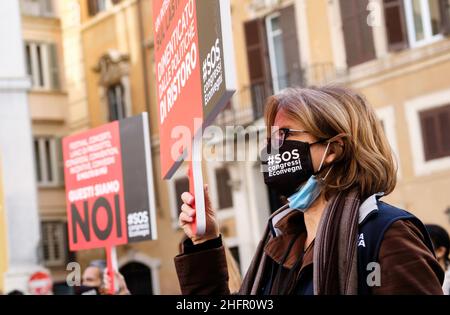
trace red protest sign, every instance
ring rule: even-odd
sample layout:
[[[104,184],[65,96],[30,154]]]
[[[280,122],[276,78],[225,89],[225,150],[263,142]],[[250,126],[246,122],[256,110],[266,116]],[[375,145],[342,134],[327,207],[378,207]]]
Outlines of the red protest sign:
[[[160,117],[160,142],[161,176],[167,179],[171,177],[179,165],[181,160],[191,155],[189,151],[192,145],[192,140],[200,130],[211,123],[220,111],[228,102],[235,90],[234,73],[234,64],[231,26],[230,5],[229,0],[153,0],[153,14],[158,104]],[[189,132],[187,138],[185,132]]]
[[[73,136],[64,139],[63,143],[65,166],[65,178],[68,206],[68,222],[70,246],[72,250],[104,247],[110,245],[118,245],[127,243],[125,217],[122,167],[119,128],[119,122],[114,122],[107,125]],[[103,157],[97,159],[97,155]]]
[[[69,243],[71,251],[94,248],[107,247],[156,238],[156,224],[151,162],[147,115],[143,114],[120,121],[113,122],[82,133],[64,138],[63,143],[64,167],[69,237]]]
[[[167,177],[176,162],[176,158],[184,152],[178,152],[176,156],[172,156],[171,148],[175,147],[176,139],[172,138],[172,130],[178,126],[186,127],[193,136],[201,126],[194,126],[194,118],[202,119],[203,115],[202,106],[201,80],[197,22],[195,2],[191,0],[170,1],[156,0],[153,4],[155,31],[155,56],[157,68],[158,96],[160,119],[160,143],[162,176]]]

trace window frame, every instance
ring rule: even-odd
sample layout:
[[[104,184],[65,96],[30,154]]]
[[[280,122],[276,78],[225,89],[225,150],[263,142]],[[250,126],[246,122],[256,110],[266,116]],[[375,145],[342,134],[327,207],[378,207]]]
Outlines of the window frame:
[[[408,27],[406,23],[406,14],[404,0],[398,0],[390,2],[386,2],[386,0],[382,0],[383,11],[385,32],[384,33],[387,49],[390,52],[395,52],[400,51],[406,49],[410,47],[408,33]],[[389,35],[388,20],[387,15],[387,11],[397,8],[400,16],[400,20],[396,22],[400,23],[400,31],[403,37],[403,42],[398,42],[394,43],[390,42]]]
[[[145,253],[138,251],[128,251],[125,255],[120,257],[118,263],[118,269],[120,269],[128,264],[133,262],[137,262],[146,265],[151,271],[151,275],[153,295],[161,295],[160,284],[160,273],[161,263],[160,259],[149,256]]]
[[[415,176],[426,176],[441,171],[450,171],[450,156],[440,158],[427,161],[426,162],[424,140],[422,135],[422,131],[420,117],[421,112],[432,109],[446,106],[449,104],[450,96],[450,89],[442,90],[406,101],[404,104],[409,134],[411,154],[413,162],[414,172]]]
[[[218,171],[225,170],[228,172],[229,179],[231,182],[231,175],[229,170],[227,166],[225,165],[222,166],[216,167],[214,169],[214,177],[216,185],[215,186],[216,190],[217,202],[217,206],[216,208],[218,212],[222,211],[226,211],[234,208],[233,197],[233,193],[231,185],[228,184],[229,186],[231,198],[232,207],[221,208],[220,205],[219,188],[217,182],[218,175]]]
[[[176,191],[176,181],[183,178],[187,176],[187,171],[188,169],[186,165],[183,165],[179,167],[179,168],[169,181],[167,181],[168,188],[169,194],[169,200],[171,219],[172,225],[172,229],[176,231],[180,230],[180,228],[178,222],[179,217],[178,216],[177,201],[180,196],[177,196]]]
[[[31,79],[32,87],[31,86],[32,91],[61,91],[61,77],[59,69],[58,46],[56,43],[34,41],[25,41],[25,55],[27,68],[27,72]],[[52,70],[52,66],[50,60],[52,46],[54,47],[56,55],[56,68]],[[56,71],[58,83],[53,82],[52,75],[54,71]],[[38,54],[38,47],[40,52],[40,57]],[[40,83],[42,78],[42,84]]]
[[[214,162],[210,162],[207,169],[208,175],[209,190],[211,202],[214,209],[217,209],[216,216],[219,221],[224,221],[230,219],[235,218],[234,201],[233,203],[233,207],[221,209],[219,209],[219,200],[217,183],[216,176],[216,170],[224,168],[228,168],[226,163]],[[230,180],[232,180],[232,172],[228,169],[230,176]],[[233,190],[231,193],[233,194]]]
[[[424,140],[424,146],[426,143],[426,135],[423,123],[425,119],[429,118],[433,118],[435,123],[439,115],[443,113],[450,114],[450,100],[449,103],[445,105],[426,110],[420,111],[419,113],[421,125],[422,136]],[[440,150],[436,151],[436,156],[428,156],[432,153],[428,152],[425,147],[424,149],[425,157],[426,161],[431,161],[450,156],[450,149],[441,147],[442,142],[438,144]],[[440,134],[438,129],[438,134],[436,134],[438,142],[443,141],[441,132]],[[438,122],[439,126],[442,122]]]
[[[50,136],[43,136],[35,135],[33,138],[33,148],[35,148],[35,143],[38,142],[38,152],[34,151],[35,163],[38,163],[35,156],[39,154],[39,170],[36,164],[36,181],[39,188],[53,188],[62,187],[63,185],[60,179],[62,174],[59,166],[58,149],[58,138]],[[46,151],[46,143],[48,140],[50,147],[50,162],[52,178],[50,181],[48,177],[49,173],[48,168],[48,159]],[[41,179],[39,180],[38,172],[40,169],[41,175]]]
[[[117,120],[121,120],[129,117],[127,102],[126,91],[126,87],[120,81],[119,83],[109,86],[106,89],[108,112],[109,121],[111,122]],[[113,104],[110,103],[110,91],[114,89],[114,94],[116,102]],[[111,111],[114,108],[117,115],[116,119],[112,119]],[[120,90],[121,99],[119,100],[118,96],[119,96],[118,90]]]
[[[341,13],[343,13],[342,0],[337,0],[336,2],[335,9],[340,11],[335,13],[339,18],[339,28],[334,31],[340,33],[338,37],[342,37],[342,42],[340,45],[343,54],[342,57],[346,59],[343,63],[346,69],[351,70],[362,65],[373,61],[379,59],[379,53],[376,42],[376,33],[375,28],[368,25],[367,34],[370,38],[366,38],[368,42],[361,41],[364,30],[359,26],[362,18],[366,21],[370,13],[367,5],[364,11],[364,16],[361,15],[362,11],[360,12],[356,4],[352,1],[351,5],[354,15],[350,16],[346,16]],[[354,39],[352,36],[352,44],[351,51],[356,50],[358,54],[353,60],[349,53],[350,50],[348,44],[348,35],[345,31],[345,28],[350,24],[354,24],[356,20],[357,26],[353,29],[355,30]],[[370,48],[370,51],[361,50],[361,47]],[[371,0],[366,0],[368,6],[371,2]],[[353,0],[358,2],[363,0]],[[351,0],[344,0],[349,1]]]
[[[416,36],[413,12],[413,0],[404,0],[405,18],[406,19],[407,31],[408,40],[411,48],[419,47],[433,43],[443,39],[444,35],[440,32],[435,35],[432,34],[431,17],[430,7],[429,0],[419,0],[422,13],[422,23],[424,31],[424,39],[417,41]]]
[[[267,43],[269,56],[270,69],[272,85],[273,89],[273,93],[276,94],[280,92],[280,78],[276,58],[275,51],[274,38],[277,36],[283,36],[283,31],[280,25],[280,29],[276,31],[273,31],[271,21],[277,18],[281,18],[281,12],[275,12],[265,17]],[[284,52],[284,44],[283,46],[283,54]]]
[[[44,265],[48,267],[59,267],[63,266],[67,263],[68,257],[68,241],[66,235],[65,226],[67,222],[60,220],[53,220],[48,219],[41,221],[41,243],[42,257]],[[59,236],[57,241],[59,244],[59,252],[60,258],[56,257],[54,250],[54,244],[49,244],[49,252],[52,253],[53,251],[53,257],[50,259],[46,259],[44,252],[44,236],[45,230],[44,225],[52,225],[57,227],[59,231]],[[49,229],[48,231],[49,235],[47,235],[47,239],[52,243],[53,239]]]
[[[97,2],[96,7],[95,5],[96,10],[95,12],[91,12],[90,5],[91,7],[90,0],[86,0],[87,8],[87,14],[89,18],[93,18],[104,12],[108,11],[109,10],[114,6],[119,4],[122,1],[117,1],[117,3],[114,2],[116,1],[109,0],[94,0]],[[100,1],[102,2],[101,9],[100,8],[99,3]]]
[[[53,0],[21,0],[20,2],[21,14],[28,16],[40,17],[49,18],[53,18],[56,16],[55,3]],[[49,8],[47,4],[50,4],[50,10]],[[37,7],[31,7],[35,5]]]

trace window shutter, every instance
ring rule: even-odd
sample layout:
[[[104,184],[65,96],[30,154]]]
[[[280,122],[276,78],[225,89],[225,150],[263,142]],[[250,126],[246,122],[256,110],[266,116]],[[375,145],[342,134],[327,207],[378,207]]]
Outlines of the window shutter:
[[[56,154],[57,162],[56,160],[57,166],[57,182],[59,186],[63,186],[65,185],[64,176],[64,164],[62,146],[62,138],[56,138],[55,141],[55,146]]]
[[[53,5],[52,1],[54,0],[41,0],[41,6],[42,12],[44,16],[52,16],[53,14]]]
[[[175,180],[175,192],[176,196],[174,196],[176,200],[177,211],[178,215],[179,215],[181,211],[181,207],[183,203],[180,197],[182,193],[190,191],[189,190],[189,178],[187,177],[183,177]],[[179,217],[175,218],[173,219],[179,219],[177,218]]]
[[[41,161],[40,144],[39,138],[35,138],[33,139],[34,149],[35,160],[36,176],[37,182],[40,183],[43,181]]]
[[[347,63],[349,67],[351,67],[375,58],[375,50],[373,38],[372,29],[367,23],[368,11],[367,12],[368,0],[340,0],[341,15],[342,19],[344,38],[347,57]]]
[[[448,129],[450,125],[450,105],[441,108],[441,109],[438,116],[439,124],[439,138],[441,142],[440,144],[442,149],[441,154],[443,156],[450,156],[450,133]]]
[[[56,44],[49,44],[48,47],[48,54],[49,62],[48,62],[50,69],[49,68],[50,73],[51,83],[51,88],[56,90],[60,89],[59,64],[58,66],[58,56]]]
[[[218,196],[218,203],[219,209],[225,209],[233,207],[232,191],[230,185],[230,175],[228,169],[225,167],[216,169],[215,174],[216,172],[216,180]]]
[[[425,159],[427,161],[448,156],[450,156],[450,134],[448,131],[448,127],[450,123],[450,104],[445,106],[425,111],[420,113],[420,117],[424,147]]]
[[[286,67],[288,70],[288,86],[300,86],[302,82],[303,75],[302,74],[301,64],[299,52],[299,45],[297,33],[296,17],[295,12],[295,8],[293,4],[291,6],[284,8],[280,11],[281,17],[280,22],[283,35],[283,41],[286,65]]]
[[[425,160],[427,161],[431,160],[435,158],[439,155],[439,149],[437,139],[437,131],[436,133],[437,125],[436,120],[434,116],[430,115],[423,114],[421,118],[422,130],[422,134],[424,146]]]
[[[99,10],[98,5],[98,1],[96,0],[87,0],[88,4],[88,14],[91,16],[95,16],[98,12]]]
[[[403,4],[403,0],[384,0],[384,9],[386,29],[388,46],[390,51],[396,51],[404,49],[408,47],[408,39],[407,35],[404,8]]]
[[[270,95],[272,90],[271,86],[270,73],[268,59],[267,44],[266,39],[265,24],[262,19],[255,19],[244,24],[247,53],[248,69],[250,81],[250,88],[255,119],[262,117],[263,115],[265,99]]]
[[[32,76],[32,63],[31,48],[29,43],[26,43],[25,48],[26,63],[27,69],[27,74],[30,76]]]
[[[450,35],[450,0],[439,0],[439,5],[441,14],[442,26],[442,33],[445,35]]]

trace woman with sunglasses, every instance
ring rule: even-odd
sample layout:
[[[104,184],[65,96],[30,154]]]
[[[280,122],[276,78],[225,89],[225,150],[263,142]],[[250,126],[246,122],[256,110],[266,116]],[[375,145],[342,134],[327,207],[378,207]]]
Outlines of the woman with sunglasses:
[[[434,257],[432,243],[423,224],[412,214],[381,201],[382,197],[391,193],[395,189],[397,174],[392,152],[380,123],[373,109],[361,95],[347,88],[336,86],[327,86],[319,88],[290,88],[268,99],[265,117],[269,138],[267,146],[261,153],[262,167],[265,183],[289,201],[270,217],[264,234],[238,293],[263,295],[284,294],[302,295],[349,294],[442,294],[443,271]],[[200,237],[193,235],[191,227],[195,214],[193,196],[188,193],[181,195],[184,204],[178,221],[188,237],[183,247],[183,252],[174,259],[183,294],[229,294],[226,261],[215,213],[210,204],[206,188],[207,226],[205,235]]]

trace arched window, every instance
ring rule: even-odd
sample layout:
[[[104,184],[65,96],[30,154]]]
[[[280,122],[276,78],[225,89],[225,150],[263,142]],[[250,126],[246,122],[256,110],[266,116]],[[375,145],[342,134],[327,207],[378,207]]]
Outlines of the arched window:
[[[152,274],[150,268],[143,264],[138,262],[129,262],[120,268],[120,272],[124,277],[129,290],[132,295],[153,295]]]

